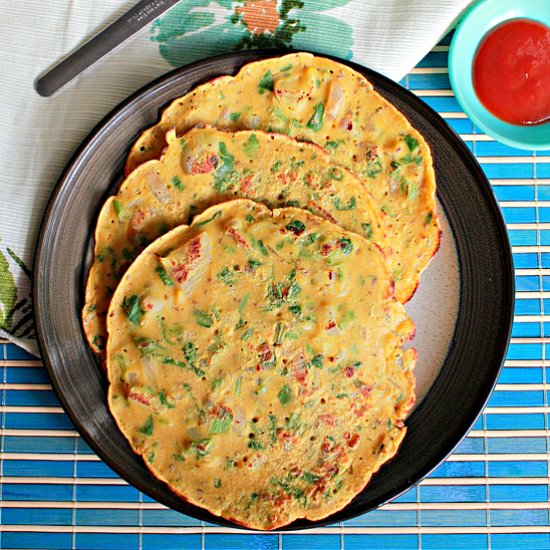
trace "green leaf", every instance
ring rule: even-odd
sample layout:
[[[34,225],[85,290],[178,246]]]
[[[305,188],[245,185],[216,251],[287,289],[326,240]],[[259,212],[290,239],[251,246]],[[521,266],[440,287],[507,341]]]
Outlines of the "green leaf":
[[[375,178],[381,173],[383,169],[382,162],[379,156],[376,157],[367,161],[367,166],[366,175],[370,178]]]
[[[245,308],[249,298],[249,293],[246,293],[240,301],[238,309],[239,313],[241,313],[242,314]]]
[[[401,163],[407,165],[405,164],[410,164],[415,163],[418,167],[422,162],[423,158],[420,156],[415,157],[410,153],[408,153],[408,154],[401,158]]]
[[[164,391],[160,391],[158,394],[159,399],[162,405],[167,407],[170,409],[174,408],[174,405],[167,401],[166,395]]]
[[[433,212],[429,212],[424,221],[424,224],[425,226],[430,225],[433,219]]]
[[[303,479],[306,483],[311,484],[312,484],[321,479],[321,477],[310,472],[303,472],[301,479]]]
[[[188,363],[193,366],[196,362],[198,358],[198,353],[197,349],[194,344],[190,340],[183,345],[182,349],[185,358]]]
[[[164,285],[169,286],[174,286],[174,283],[168,275],[165,269],[162,265],[158,265],[155,270],[158,273],[160,278]]]
[[[248,444],[248,448],[255,450],[262,450],[265,448],[264,444],[259,441],[255,440],[251,440]]]
[[[272,92],[274,88],[274,83],[273,76],[270,70],[267,70],[261,78],[258,84],[258,92],[261,96],[267,91]]]
[[[373,232],[372,225],[369,223],[362,223],[361,225],[364,231],[366,239],[367,238],[368,239],[372,238]]]
[[[17,298],[17,289],[14,278],[10,271],[8,262],[4,255],[0,251],[0,328],[7,330],[11,327],[13,311]]]
[[[306,124],[307,127],[314,131],[318,131],[322,128],[323,124],[324,105],[320,102],[315,106],[313,114],[309,120]]]
[[[173,185],[177,190],[182,191],[185,189],[185,185],[183,184],[178,176],[174,176],[171,181]]]
[[[230,115],[230,120],[234,123],[236,123],[238,120],[241,114],[240,112],[232,112]]]
[[[292,232],[296,235],[298,236],[304,232],[306,228],[305,224],[299,220],[294,220],[287,225],[286,224],[286,229]]]
[[[130,322],[135,325],[139,325],[140,322],[145,312],[141,307],[141,303],[139,298],[137,295],[133,295],[129,297],[124,297],[122,304],[122,307]]]
[[[254,157],[258,151],[260,147],[259,141],[258,140],[254,133],[251,133],[247,142],[244,146],[243,149],[247,156],[252,157]]]
[[[272,166],[270,170],[272,174],[276,172],[280,169],[283,164],[282,161],[278,160]]]
[[[411,136],[407,134],[406,136],[405,134],[404,140],[408,148],[411,152],[415,150],[419,145],[419,143],[416,139]]]
[[[150,436],[153,434],[154,427],[154,423],[152,415],[149,415],[144,424],[137,430],[141,433],[145,435]]]
[[[113,206],[116,213],[119,218],[120,219],[123,208],[121,203],[117,200],[113,200]]]
[[[177,367],[179,368],[188,369],[195,373],[196,375],[200,377],[204,376],[205,372],[201,369],[191,364],[187,365],[185,362],[177,361],[171,357],[166,357],[162,359],[162,363]]]
[[[209,313],[204,311],[198,310],[193,310],[193,314],[195,321],[198,325],[206,328],[210,328],[212,326],[213,322],[212,318]]]
[[[353,210],[356,208],[356,199],[355,197],[351,197],[347,203],[345,203],[341,202],[340,198],[336,197],[333,202],[336,209],[336,210],[340,211],[344,211]]]
[[[268,256],[268,252],[262,240],[256,240],[258,241],[253,241],[253,243],[264,256]]]
[[[349,238],[343,237],[339,239],[339,241],[340,247],[344,254],[345,255],[349,255],[353,250],[353,244],[352,242]]]
[[[283,337],[285,329],[284,325],[282,323],[278,322],[276,325],[274,339],[273,345],[278,346],[282,344]]]
[[[325,149],[328,150],[335,150],[339,147],[340,143],[343,140],[339,140],[337,141],[327,141],[324,146]]]
[[[151,357],[158,356],[160,351],[161,352],[165,351],[165,348],[161,346],[158,342],[149,337],[139,337],[135,339],[135,342],[141,357]],[[159,354],[162,355],[162,353]]]
[[[328,174],[329,178],[337,181],[341,181],[343,178],[343,172],[340,168],[336,167],[332,167],[329,171]]]
[[[236,278],[235,273],[226,266],[225,266],[222,271],[218,274],[218,278],[225,284],[230,286],[235,284],[236,280]]]
[[[310,364],[316,368],[321,369],[323,368],[323,359],[324,359],[322,354],[316,354],[311,360]]]
[[[226,144],[224,142],[220,142],[218,146],[220,157],[222,164],[220,168],[218,168],[218,175],[221,172],[226,173],[233,169],[234,165],[234,156],[228,152]]]
[[[289,386],[288,385],[284,385],[281,389],[278,394],[278,398],[281,404],[281,405],[285,406],[291,401],[292,397],[291,390]]]
[[[221,407],[210,428],[210,434],[215,434],[226,433],[229,429],[233,421],[233,417],[231,413],[227,410]]]
[[[197,223],[197,226],[202,226],[209,223],[213,221],[216,217],[221,216],[221,211],[217,211],[208,219],[204,221],[200,222]]]
[[[197,459],[201,458],[209,454],[211,450],[212,446],[212,438],[204,438],[202,439],[196,440],[191,443],[190,449],[193,450]]]
[[[297,317],[301,315],[301,306],[297,304],[296,304],[289,306],[289,309],[292,314]]]

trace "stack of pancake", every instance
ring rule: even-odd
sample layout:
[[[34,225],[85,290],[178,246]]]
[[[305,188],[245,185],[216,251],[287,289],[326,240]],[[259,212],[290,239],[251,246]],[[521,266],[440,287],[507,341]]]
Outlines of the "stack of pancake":
[[[416,330],[403,305],[414,294],[420,275],[439,246],[440,230],[435,208],[435,180],[429,146],[403,115],[384,99],[362,75],[334,61],[302,52],[248,64],[235,76],[224,76],[194,89],[168,106],[157,124],[143,133],[132,148],[126,165],[126,179],[101,210],[96,229],[95,255],[88,279],[82,324],[91,347],[103,360],[109,380],[109,407],[122,432],[153,473],[183,498],[216,514],[253,529],[275,529],[300,518],[319,520],[341,509],[364,488],[375,471],[395,454],[405,434],[404,419],[414,403],[415,349],[402,349]]]

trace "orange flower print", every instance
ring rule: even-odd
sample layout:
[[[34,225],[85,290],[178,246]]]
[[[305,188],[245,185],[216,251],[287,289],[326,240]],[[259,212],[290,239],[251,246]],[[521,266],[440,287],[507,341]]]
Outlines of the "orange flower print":
[[[257,35],[267,33],[274,34],[280,22],[279,13],[276,0],[247,0],[244,5],[235,9],[235,12],[241,15],[243,23],[252,34]]]
[[[161,56],[170,64],[179,66],[197,59],[227,51],[254,48],[288,48],[314,50],[348,59],[352,58],[353,30],[349,23],[334,15],[326,13],[352,0],[183,0],[151,25],[151,40],[158,43]]]

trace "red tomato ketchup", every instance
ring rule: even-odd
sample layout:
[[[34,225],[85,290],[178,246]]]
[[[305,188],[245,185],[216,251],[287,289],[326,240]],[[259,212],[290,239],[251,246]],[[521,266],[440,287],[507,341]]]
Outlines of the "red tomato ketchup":
[[[515,19],[502,24],[487,34],[476,52],[473,68],[473,83],[476,94],[483,105],[495,116],[508,123],[519,125],[530,125],[542,123],[550,119],[550,28],[538,22],[525,19]]]

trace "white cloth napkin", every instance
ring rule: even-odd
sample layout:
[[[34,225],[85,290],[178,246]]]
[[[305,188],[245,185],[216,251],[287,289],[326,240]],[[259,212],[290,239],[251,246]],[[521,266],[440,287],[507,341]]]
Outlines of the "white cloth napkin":
[[[0,164],[2,171],[0,179],[0,336],[18,344],[33,354],[38,354],[32,317],[30,282],[35,241],[44,210],[57,178],[74,150],[98,121],[129,94],[172,68],[213,54],[240,48],[276,46],[318,51],[357,61],[399,81],[431,48],[457,19],[471,0],[434,0],[428,1],[384,0],[183,0],[149,27],[141,31],[125,44],[51,98],[41,98],[34,92],[33,82],[40,73],[110,23],[135,3],[131,0],[33,0],[24,2],[11,2],[2,11],[4,21],[0,35]]]

